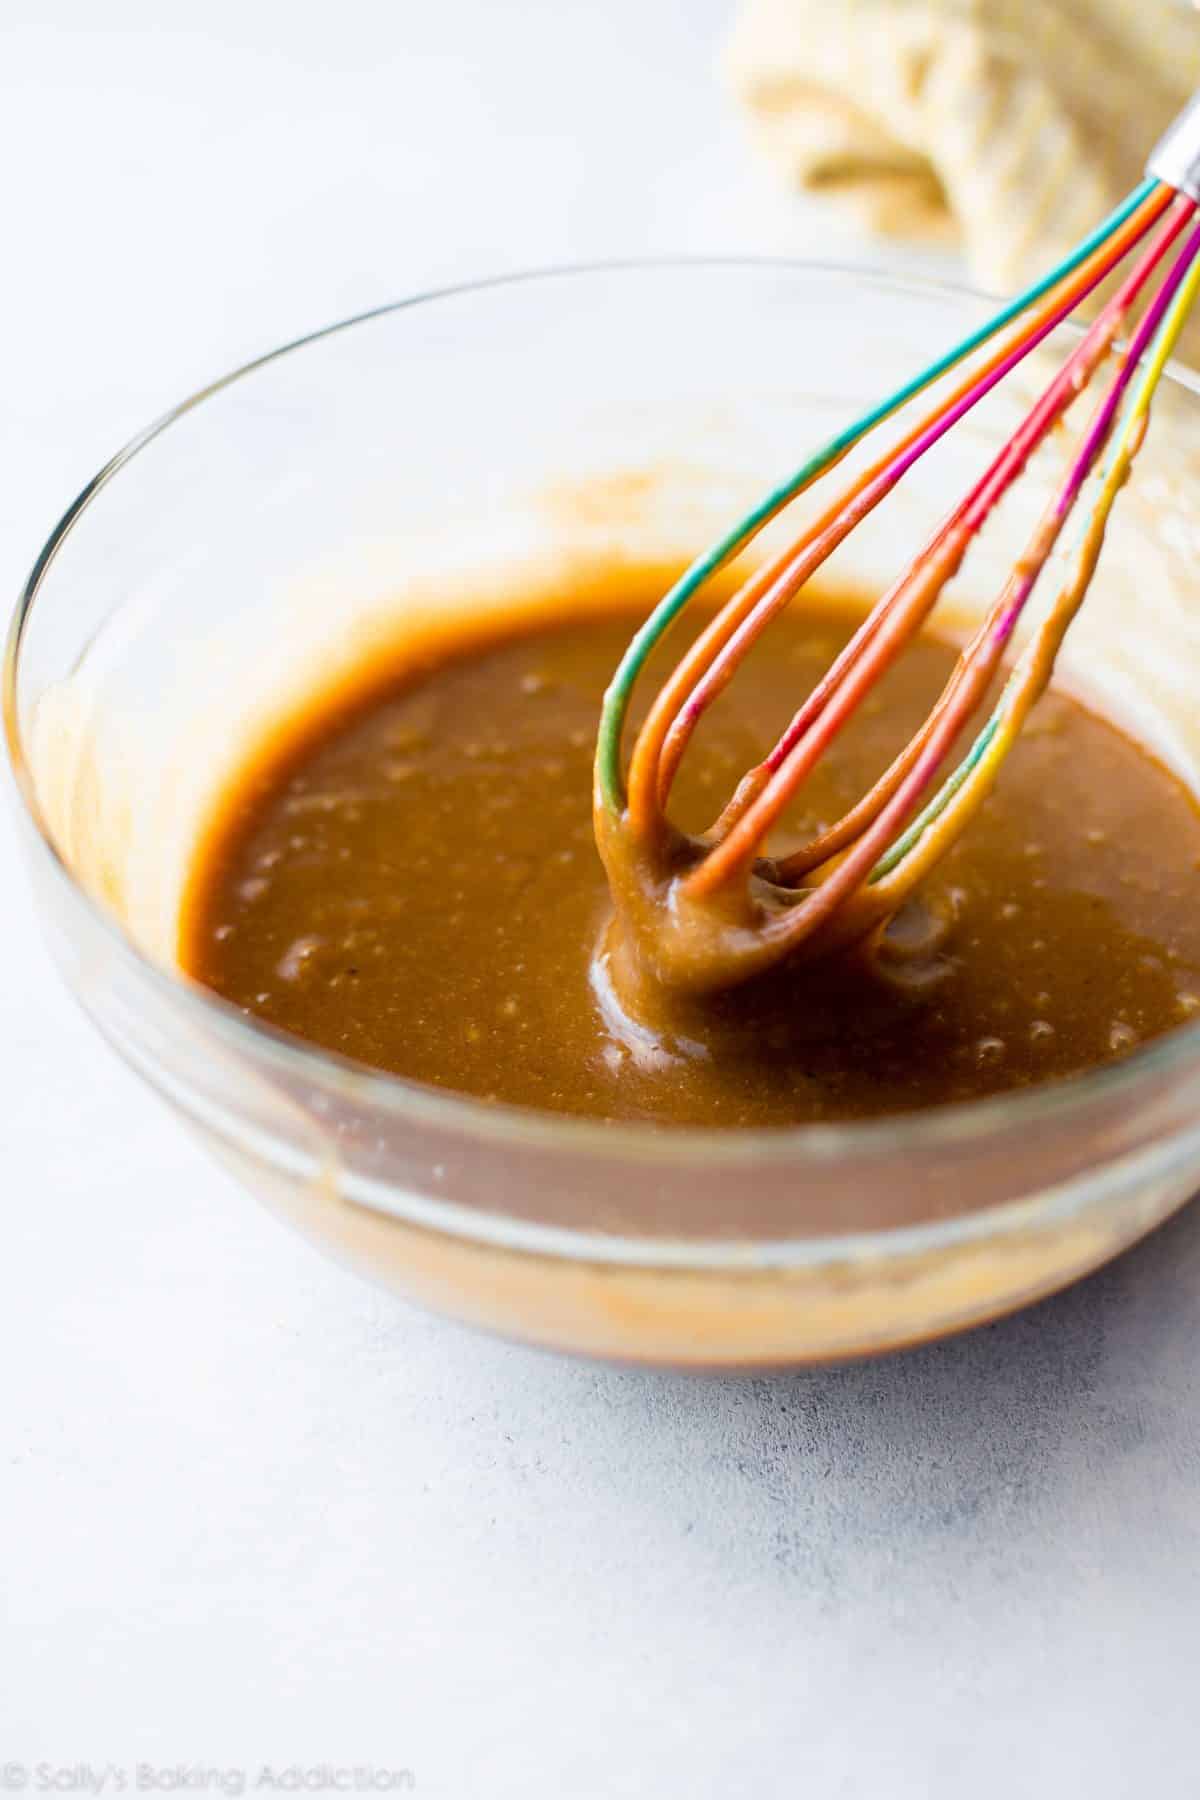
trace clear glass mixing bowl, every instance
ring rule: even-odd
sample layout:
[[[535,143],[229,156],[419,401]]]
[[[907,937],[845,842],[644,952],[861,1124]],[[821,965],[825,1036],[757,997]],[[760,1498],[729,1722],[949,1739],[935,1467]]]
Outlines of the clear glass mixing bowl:
[[[246,1183],[325,1249],[427,1304],[529,1340],[603,1355],[709,1366],[792,1363],[878,1350],[960,1327],[1045,1294],[1115,1253],[1187,1199],[1200,1177],[1200,1028],[1188,1027],[1097,1073],[1056,1087],[871,1125],[743,1134],[610,1127],[490,1106],[363,1070],[271,1031],[187,981],[174,962],[181,884],[207,809],[250,742],[335,667],[381,642],[521,592],[533,610],[550,604],[565,565],[614,555],[677,560],[711,538],[822,436],[983,317],[985,302],[961,292],[815,266],[708,262],[570,270],[444,292],[352,320],[267,357],[188,400],[113,460],[68,511],[31,573],[8,644],[4,713],[40,910],[62,974],[106,1037]],[[1196,384],[1180,374],[1165,395],[1133,486],[1122,499],[1098,584],[1073,634],[1065,673],[1137,727],[1194,784],[1200,764],[1199,488],[1189,446],[1200,434]],[[890,574],[1006,433],[1045,366],[983,405],[839,554],[838,574],[873,583]],[[952,598],[956,618],[989,598],[1043,502],[1061,452],[1037,461]]]

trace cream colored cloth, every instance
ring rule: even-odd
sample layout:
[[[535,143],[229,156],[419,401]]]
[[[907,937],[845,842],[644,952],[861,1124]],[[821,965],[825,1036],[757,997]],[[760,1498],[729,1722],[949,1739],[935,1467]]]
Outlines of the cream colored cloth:
[[[1152,144],[1200,81],[1200,16],[1175,0],[744,0],[724,55],[730,81],[764,146],[796,182],[840,207],[855,209],[874,230],[928,241],[961,241],[974,279],[987,289],[1009,291],[1054,262],[1138,182]]]

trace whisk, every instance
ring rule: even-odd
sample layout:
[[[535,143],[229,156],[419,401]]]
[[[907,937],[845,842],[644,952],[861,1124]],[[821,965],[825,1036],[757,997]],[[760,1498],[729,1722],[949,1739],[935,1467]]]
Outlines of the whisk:
[[[688,569],[633,638],[604,697],[595,763],[595,821],[618,910],[666,987],[695,991],[735,984],[796,953],[818,954],[879,933],[961,834],[990,790],[1034,702],[1050,678],[1057,651],[1089,588],[1113,505],[1145,435],[1153,395],[1200,286],[1200,99],[1197,94],[1153,152],[1144,181],[1063,262],[914,378],[826,443]],[[892,491],[914,464],[1111,275],[1120,282],[1015,433],[877,603],[803,703],[764,761],[744,777],[709,832],[685,837],[666,816],[673,782],[693,732],[762,633],[856,526]],[[866,697],[919,630],[997,503],[1021,475],[1033,453],[1089,383],[1134,318],[1127,343],[1064,477],[995,602],[961,654],[925,723],[860,802],[812,840],[776,859],[762,855],[765,838]],[[622,776],[622,734],[633,688],[649,654],[699,590],[797,496],[836,466],[868,434],[977,352],[983,353],[922,418],[846,487],[792,543],[752,573],[706,625],[658,693],[632,748],[626,782]],[[1013,665],[990,715],[956,768],[944,773],[955,744],[986,696],[1038,579],[1086,489],[1091,498],[1060,589]]]

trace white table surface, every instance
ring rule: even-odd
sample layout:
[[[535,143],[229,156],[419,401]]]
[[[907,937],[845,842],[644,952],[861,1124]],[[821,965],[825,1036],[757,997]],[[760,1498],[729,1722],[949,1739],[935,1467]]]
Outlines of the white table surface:
[[[416,1793],[458,1797],[795,1796],[1185,1795],[1196,1791],[1200,1523],[1200,1210],[1066,1296],[972,1336],[880,1363],[780,1379],[711,1381],[586,1367],[478,1337],[374,1293],[289,1236],[198,1152],[77,1016],[47,965],[7,821],[0,832],[0,1120],[4,1143],[0,1335],[0,1782],[38,1792],[105,1774],[112,1791],[167,1791],[174,1770],[269,1791],[283,1767],[362,1765],[414,1773]],[[0,10],[0,137],[6,212],[0,448],[0,574],[10,595],[67,496],[140,423],[208,376],[313,324],[451,277],[553,260],[653,250],[831,250],[829,235],[762,176],[715,91],[711,71],[723,0],[344,0],[340,5],[7,0]]]

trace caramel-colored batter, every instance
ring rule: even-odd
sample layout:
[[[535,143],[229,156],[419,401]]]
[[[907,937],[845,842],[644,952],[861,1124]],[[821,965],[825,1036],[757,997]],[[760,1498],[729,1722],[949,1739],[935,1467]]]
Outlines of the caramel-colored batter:
[[[251,1013],[357,1061],[489,1100],[603,1117],[753,1127],[858,1118],[964,1099],[1071,1075],[1131,1051],[1200,1007],[1200,816],[1184,787],[1111,725],[1055,692],[1041,701],[981,816],[927,884],[921,903],[897,920],[881,954],[791,965],[728,992],[679,1003],[657,1031],[631,1023],[613,999],[604,952],[610,903],[591,828],[591,760],[600,696],[632,629],[661,590],[627,573],[622,610],[565,594],[560,623],[462,646],[431,668],[365,678],[316,705],[286,740],[246,771],[200,851],[184,912],[180,950],[185,969]],[[857,622],[853,612],[798,604],[705,721],[685,761],[671,807],[685,829],[701,829],[768,745]],[[861,795],[924,716],[951,668],[954,650],[927,636],[906,655],[805,790],[786,835],[807,837]]]

